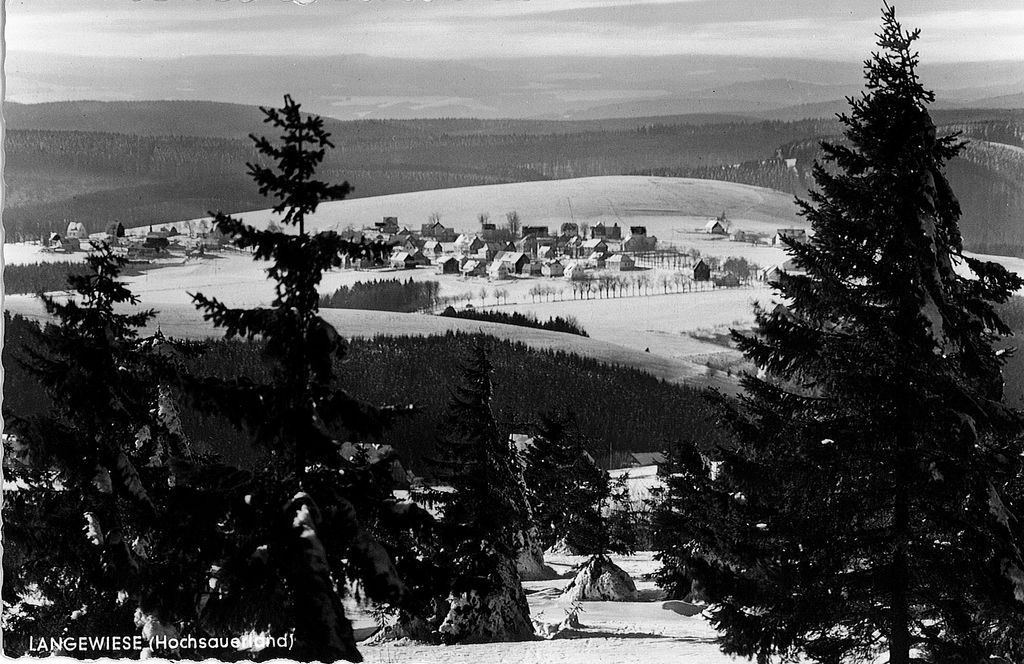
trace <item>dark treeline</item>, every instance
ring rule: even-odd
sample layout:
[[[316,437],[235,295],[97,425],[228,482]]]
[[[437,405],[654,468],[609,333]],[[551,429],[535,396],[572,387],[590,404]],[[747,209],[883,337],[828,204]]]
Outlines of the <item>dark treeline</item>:
[[[589,336],[579,323],[572,317],[564,317],[557,316],[550,318],[546,321],[541,321],[535,316],[514,312],[510,313],[475,309],[457,310],[449,305],[441,315],[449,317],[506,324],[566,333],[587,337]]]
[[[722,166],[706,166],[671,168],[657,168],[642,170],[635,174],[668,177],[682,177],[726,181],[774,189],[795,195],[804,196],[807,191],[805,172],[788,166],[782,159],[773,159],[746,162]]]
[[[438,302],[439,283],[434,281],[415,281],[410,278],[404,282],[398,279],[380,280],[365,282],[357,281],[351,286],[342,286],[331,294],[322,296],[320,306],[328,308],[358,309],[403,312],[414,312],[434,306]]]
[[[90,274],[91,270],[84,263],[67,261],[63,262],[43,263],[24,265],[12,265],[4,267],[4,291],[5,295],[24,294],[31,294],[66,289],[68,285],[68,277],[72,275],[81,275]]]
[[[85,263],[79,262],[64,261],[59,262],[4,266],[4,293],[8,295],[23,294],[34,294],[68,289],[68,276],[91,274],[90,270]],[[137,266],[128,266],[121,272],[122,276],[131,276],[140,272]]]
[[[573,354],[533,349],[521,344],[487,338],[495,371],[493,404],[496,417],[504,424],[525,432],[538,413],[560,411],[573,412],[592,447],[591,453],[603,465],[621,463],[626,452],[664,450],[681,441],[714,441],[720,439],[713,422],[714,412],[703,391],[668,383],[636,369],[613,366]],[[432,452],[452,385],[458,380],[460,361],[478,335],[451,333],[428,337],[382,337],[353,340],[344,364],[338,367],[342,388],[371,403],[413,403],[421,407],[416,413],[399,418],[379,442],[391,444],[418,474],[426,472],[419,461]],[[43,389],[15,359],[23,356],[36,322],[5,313],[6,329],[2,357],[5,370],[4,411],[21,415],[44,412],[50,407]],[[195,374],[220,377],[246,376],[257,382],[267,380],[270,374],[256,342],[213,340],[200,343],[204,352],[188,362]],[[187,404],[182,404],[182,424],[193,441],[235,463],[253,463],[252,449],[226,418],[201,414]]]

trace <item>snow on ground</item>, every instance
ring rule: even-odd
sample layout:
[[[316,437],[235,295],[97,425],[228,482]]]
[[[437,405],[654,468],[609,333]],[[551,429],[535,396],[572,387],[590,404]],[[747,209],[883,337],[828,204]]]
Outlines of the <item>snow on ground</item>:
[[[411,314],[333,310],[324,313],[347,336],[373,336],[379,334],[431,334],[454,330],[480,330],[535,346],[576,352],[606,361],[642,368],[671,381],[686,381],[706,375],[705,363],[723,361],[732,351],[692,336],[748,327],[753,323],[752,302],[771,303],[773,292],[765,286],[705,292],[659,294],[655,284],[648,295],[605,299],[574,300],[571,286],[566,280],[535,277],[497,281],[436,274],[433,268],[411,270],[334,271],[326,274],[320,288],[324,294],[359,281],[396,278],[439,281],[441,296],[500,310],[531,313],[539,317],[574,316],[590,334],[590,340],[519,328]],[[417,230],[436,211],[444,224],[460,231],[477,231],[479,213],[487,212],[495,223],[504,223],[506,211],[517,210],[523,225],[547,225],[554,231],[564,222],[618,224],[627,235],[629,225],[643,225],[663,242],[684,250],[695,249],[705,256],[742,258],[766,268],[787,260],[783,248],[739,242],[699,232],[708,219],[725,213],[734,228],[769,236],[780,227],[805,227],[789,195],[766,189],[716,181],[632,176],[611,176],[437,190],[325,203],[308,222],[309,229],[334,229],[371,224],[385,216],[398,216],[400,224]],[[247,253],[225,251],[200,259],[162,259],[163,267],[125,279],[144,305],[160,311],[159,325],[167,333],[194,337],[215,334],[191,307],[191,293],[202,292],[237,307],[267,305],[273,296],[272,284],[266,279],[265,264],[254,262]],[[39,244],[4,244],[5,264],[82,260],[86,254],[43,253]],[[40,308],[22,296],[11,296],[4,307],[37,316]],[[994,256],[979,256],[1024,274],[1024,260]],[[249,224],[265,225],[275,216],[268,210],[240,214]],[[538,284],[553,289],[552,301],[536,302],[528,292]],[[654,285],[665,267],[620,276],[645,275]],[[501,306],[496,306],[495,291],[505,291]],[[142,234],[148,227],[129,231]]]
[[[724,212],[729,219],[742,219],[753,225],[748,230],[774,231],[779,226],[803,226],[791,195],[760,187],[710,180],[638,176],[602,176],[594,177],[442,189],[323,203],[314,216],[307,217],[307,228],[318,230],[343,230],[351,224],[358,228],[379,221],[385,216],[397,216],[400,224],[416,231],[434,213],[440,214],[440,222],[461,232],[479,230],[478,214],[489,213],[492,222],[504,224],[506,212],[516,211],[524,225],[550,225],[555,232],[562,222],[619,224],[627,233],[629,225],[646,225],[649,232],[668,242],[674,231],[689,232]],[[277,217],[269,209],[234,215],[253,225],[264,226]]]
[[[615,563],[631,574],[637,583],[641,602],[584,602],[578,615],[582,628],[567,630],[554,639],[515,643],[437,646],[403,643],[359,647],[367,663],[397,664],[548,664],[714,664],[743,661],[723,655],[715,644],[716,633],[701,613],[688,617],[664,608],[663,592],[643,576],[654,572],[659,566],[649,551],[630,556],[612,556]],[[548,623],[560,623],[572,606],[557,596],[573,576],[573,568],[586,560],[587,556],[552,556],[545,560],[564,577],[552,580],[524,583],[533,619]],[[356,627],[372,627],[366,616],[357,616]]]
[[[3,265],[20,265],[38,263],[67,262],[81,262],[85,260],[86,252],[77,252],[70,254],[59,252],[51,252],[43,251],[41,244],[37,243],[3,243]]]
[[[515,311],[531,314],[543,319],[553,316],[573,316],[592,338],[643,351],[649,348],[651,353],[670,358],[683,359],[726,351],[723,347],[693,338],[691,332],[725,332],[731,327],[741,328],[748,327],[753,323],[753,302],[770,303],[773,291],[769,288],[760,286],[755,288],[720,289],[702,292],[661,294],[651,296],[535,303],[527,302],[513,305],[489,306],[488,310]]]

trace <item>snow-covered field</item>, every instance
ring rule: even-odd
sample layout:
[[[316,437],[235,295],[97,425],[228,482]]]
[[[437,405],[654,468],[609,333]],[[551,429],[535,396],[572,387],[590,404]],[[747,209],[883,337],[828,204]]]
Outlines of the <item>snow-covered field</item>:
[[[613,560],[635,579],[641,602],[584,602],[579,614],[580,629],[566,630],[553,639],[514,643],[435,646],[408,643],[359,646],[367,663],[396,664],[462,663],[469,664],[713,664],[742,661],[723,655],[714,642],[716,633],[701,614],[686,616],[666,608],[663,593],[649,580],[641,578],[655,571],[659,565],[648,551],[631,556],[612,556]],[[532,619],[546,623],[559,623],[565,618],[571,604],[559,598],[560,590],[571,581],[571,569],[587,559],[583,556],[547,557],[546,562],[566,578],[525,583]],[[372,627],[372,620],[362,615],[356,622],[356,627]]]
[[[72,254],[67,254],[60,252],[51,252],[43,251],[40,243],[4,243],[3,248],[3,262],[4,266],[40,263],[67,262],[77,262],[84,261],[86,255],[85,252],[76,252]]]
[[[411,270],[336,271],[326,274],[320,289],[324,294],[357,281],[393,278],[439,281],[441,296],[502,310],[532,313],[541,318],[573,315],[590,335],[590,339],[513,327],[421,315],[333,310],[324,314],[345,336],[373,336],[379,334],[431,334],[454,330],[480,330],[538,347],[564,350],[643,369],[672,381],[706,380],[706,363],[730,354],[726,348],[693,337],[752,325],[752,302],[771,303],[772,291],[765,286],[705,292],[659,294],[657,279],[663,267],[644,272],[654,285],[649,295],[605,299],[573,300],[572,288],[566,280],[535,277],[498,281],[437,274],[432,268]],[[723,259],[734,255],[766,268],[787,259],[782,248],[741,243],[697,231],[708,219],[725,212],[734,229],[770,235],[780,227],[805,227],[789,195],[766,189],[716,181],[632,176],[612,176],[438,190],[325,203],[306,224],[311,230],[359,227],[396,215],[400,224],[416,229],[436,212],[444,224],[469,233],[479,228],[477,216],[486,211],[496,223],[503,223],[505,212],[515,210],[525,225],[547,225],[554,231],[564,222],[619,224],[627,234],[629,225],[644,225],[663,242]],[[244,253],[225,251],[202,259],[164,259],[165,266],[125,279],[145,307],[160,311],[158,323],[166,333],[192,337],[216,334],[191,307],[191,293],[200,292],[241,308],[268,304],[273,294],[262,265]],[[37,244],[4,244],[4,264],[84,259],[84,254],[43,253]],[[27,296],[6,297],[5,309],[39,317],[39,305]],[[267,225],[275,215],[268,210],[239,214],[253,225]],[[536,301],[529,291],[539,284],[553,289],[552,301]],[[984,255],[1016,271],[1024,272],[1024,260]],[[495,292],[506,291],[501,305],[496,307]]]
[[[443,189],[323,203],[315,214],[307,219],[307,228],[314,230],[342,230],[351,225],[357,228],[379,221],[385,216],[397,216],[400,224],[416,231],[435,213],[439,214],[441,223],[460,232],[479,231],[478,214],[489,213],[492,222],[504,224],[506,212],[516,211],[523,225],[548,225],[555,233],[563,222],[619,224],[627,233],[630,225],[647,225],[649,233],[670,242],[674,233],[688,232],[704,226],[709,217],[716,217],[724,211],[729,219],[742,220],[749,230],[773,232],[777,227],[802,227],[792,196],[773,190],[740,184],[708,180],[638,176],[603,176],[595,177]],[[236,214],[251,225],[264,226],[276,217],[268,210]]]

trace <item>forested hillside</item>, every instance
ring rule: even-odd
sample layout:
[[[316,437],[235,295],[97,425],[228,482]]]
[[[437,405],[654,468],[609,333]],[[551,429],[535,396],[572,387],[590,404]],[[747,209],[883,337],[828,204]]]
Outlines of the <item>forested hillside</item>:
[[[611,454],[616,464],[627,451],[661,451],[682,440],[717,440],[712,407],[701,391],[667,383],[639,370],[612,366],[575,355],[531,349],[523,345],[487,338],[495,371],[494,414],[504,428],[522,430],[541,411],[573,412],[589,440],[592,454],[604,465]],[[373,403],[412,403],[420,407],[416,413],[399,418],[379,442],[392,444],[412,467],[423,473],[419,460],[432,452],[451,387],[460,376],[460,362],[479,335],[449,334],[441,337],[383,337],[353,340],[344,364],[338,367],[342,387],[357,397]],[[7,334],[3,350],[5,412],[25,415],[49,409],[44,392],[17,360],[32,343],[33,322],[5,314]],[[258,344],[218,340],[201,344],[205,352],[189,361],[191,370],[202,375],[229,378],[244,376],[257,381],[266,381],[270,373],[261,359]],[[183,403],[182,422],[190,436],[206,449],[219,452],[232,462],[248,462],[240,433],[223,418],[206,416]]]
[[[320,172],[331,181],[349,180],[357,197],[477,185],[562,178],[639,173],[717,179],[774,188],[797,195],[806,194],[812,161],[818,154],[818,140],[835,137],[839,126],[834,119],[765,121],[710,115],[586,121],[434,119],[326,122],[338,149],[332,151]],[[247,184],[244,164],[257,158],[244,133],[261,130],[258,124],[239,129],[216,115],[222,111],[237,124],[246,124],[254,113],[250,107],[199,102],[160,102],[118,103],[68,102],[27,107],[17,106],[6,138],[8,195],[4,220],[10,237],[34,237],[64,227],[66,218],[82,221],[90,231],[100,230],[115,217],[130,227],[204,216],[210,208],[243,211],[266,206]],[[950,177],[964,207],[964,235],[970,248],[993,253],[1024,255],[1024,151],[1024,110],[956,110],[935,113],[943,131],[963,131],[973,144],[950,168]],[[194,131],[196,135],[161,135],[161,127],[168,132]],[[109,129],[121,125],[125,133],[78,129]],[[794,167],[781,160],[796,159]]]

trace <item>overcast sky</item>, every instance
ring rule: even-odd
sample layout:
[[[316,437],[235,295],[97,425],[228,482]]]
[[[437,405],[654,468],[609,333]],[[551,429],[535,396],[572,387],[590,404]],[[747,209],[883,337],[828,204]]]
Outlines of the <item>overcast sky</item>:
[[[320,112],[337,112],[346,117],[379,117],[391,113],[480,114],[487,117],[576,112],[582,107],[655,100],[642,108],[614,108],[606,112],[634,114],[741,108],[730,101],[710,105],[685,100],[740,81],[785,79],[818,86],[857,85],[860,65],[873,49],[881,8],[868,0],[6,0],[7,100],[27,102],[79,99],[140,99],[193,98],[258,104],[278,99],[284,87],[305,97]],[[975,99],[1024,92],[1024,0],[899,0],[895,7],[904,25],[923,30],[918,46],[935,88],[952,92],[948,98]],[[841,98],[848,90],[793,88],[794,104]],[[754,103],[785,102],[786,89],[752,92]],[[319,55],[319,65],[301,60]]]
[[[325,55],[354,53],[419,58],[473,58],[518,55],[593,55],[724,54],[861,60],[872,45],[880,14],[875,2],[856,0],[264,0],[7,0],[7,44],[9,51],[154,58],[209,54]],[[1019,0],[914,0],[895,3],[904,23],[922,28],[921,53],[929,62],[1024,60],[1024,4]]]

